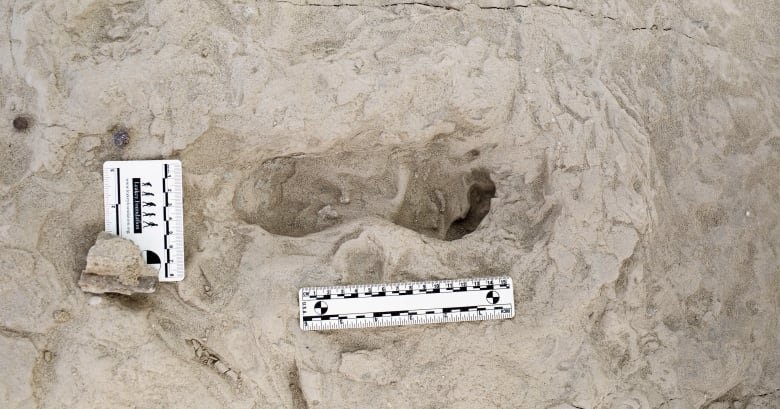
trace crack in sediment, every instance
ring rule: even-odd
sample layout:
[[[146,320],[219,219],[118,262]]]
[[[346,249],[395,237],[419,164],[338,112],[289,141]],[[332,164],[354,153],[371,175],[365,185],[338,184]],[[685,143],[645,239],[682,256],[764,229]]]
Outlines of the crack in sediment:
[[[0,327],[0,335],[11,338],[20,338],[27,339],[31,341],[38,337],[44,336],[44,333],[26,330],[12,328],[4,325]]]
[[[652,26],[646,27],[634,27],[630,29],[633,31],[640,31],[644,30],[657,31],[658,29],[657,25],[653,24]],[[670,27],[666,27],[661,29],[663,31],[670,31],[672,30]]]
[[[445,10],[454,11],[464,11],[464,8],[447,5],[433,4],[428,2],[414,1],[404,1],[385,4],[372,5],[353,3],[330,4],[308,3],[299,3],[288,0],[272,0],[269,2],[287,4],[300,7],[356,7],[379,8],[384,8],[400,6],[420,6]],[[483,10],[504,10],[509,11],[514,9],[543,8],[555,8],[578,13],[588,17],[598,17],[616,22],[618,20],[614,17],[592,13],[569,6],[554,4],[537,3],[519,4],[504,6],[487,6],[471,3],[465,5],[472,5]]]
[[[422,2],[400,2],[377,5],[369,5],[352,3],[332,4],[317,4],[311,3],[301,4],[286,0],[272,0],[271,3],[281,3],[301,7],[333,7],[337,8],[342,7],[363,7],[384,8],[407,5],[413,5],[446,10],[463,11],[460,9],[455,7],[444,5],[440,5]]]
[[[668,398],[657,407],[653,409],[660,409],[666,406],[671,402],[680,399],[678,398]]]
[[[671,32],[675,34],[681,35],[685,37],[694,41],[699,42],[705,45],[710,46],[714,46],[707,42],[699,40],[683,32],[677,31],[670,27],[665,27],[660,29],[660,31],[665,32]],[[658,26],[654,24],[648,27],[632,27],[631,30],[634,31],[659,31]]]
[[[768,392],[757,394],[749,395],[743,398],[743,399],[747,400],[748,404],[750,404],[753,399],[757,398],[761,398],[776,394],[780,392],[780,388],[777,389],[768,391]]]
[[[631,27],[622,23],[615,17],[602,14],[598,14],[570,6],[555,4],[547,4],[539,2],[535,2],[527,4],[519,4],[504,6],[484,6],[472,3],[466,3],[482,10],[495,10],[510,11],[515,9],[548,8],[554,8],[570,12],[574,12],[585,17],[593,18],[611,21],[621,28],[632,31],[658,31],[658,27],[654,24],[649,27]],[[345,7],[386,8],[400,6],[420,6],[429,8],[460,12],[465,10],[463,7],[456,7],[448,5],[433,4],[428,2],[412,1],[373,5],[353,3],[329,4],[305,3],[298,3],[288,0],[270,0],[269,3],[277,3],[286,4],[299,7],[335,7],[333,8]],[[683,32],[674,29],[670,27],[664,27],[660,31],[665,32],[670,32],[684,37],[701,44],[712,47],[717,47],[710,43],[693,37]]]
[[[13,41],[14,41],[12,32],[13,28],[13,19],[15,14],[14,10],[15,2],[12,2],[9,6],[8,31],[9,52],[12,65],[14,72],[18,73],[17,67],[14,54],[14,45]]]

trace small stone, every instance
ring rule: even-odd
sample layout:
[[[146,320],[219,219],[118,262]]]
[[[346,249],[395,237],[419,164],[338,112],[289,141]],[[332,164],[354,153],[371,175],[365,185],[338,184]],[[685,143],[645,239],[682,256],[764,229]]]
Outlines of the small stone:
[[[52,352],[51,351],[45,350],[43,353],[43,357],[46,362],[50,362],[52,361],[54,356]]]
[[[55,311],[54,310],[53,317],[56,323],[64,323],[70,320],[71,316],[68,311],[60,309]]]
[[[318,211],[318,215],[321,219],[328,220],[334,220],[339,218],[339,214],[329,205],[326,205]]]
[[[20,116],[13,119],[13,127],[18,131],[23,131],[28,129],[30,123],[29,119],[23,116]]]
[[[104,232],[99,234],[96,242],[87,255],[87,264],[79,280],[79,285],[83,291],[93,293],[118,293],[128,295],[154,292],[158,279],[158,273],[155,268],[145,263],[141,255],[141,250],[132,241]]]
[[[112,140],[115,146],[121,148],[125,146],[129,143],[129,139],[130,139],[128,131],[123,128],[119,128],[113,132],[112,136]]]
[[[93,296],[89,298],[88,303],[89,305],[94,306],[99,305],[102,301],[102,297],[97,296]]]

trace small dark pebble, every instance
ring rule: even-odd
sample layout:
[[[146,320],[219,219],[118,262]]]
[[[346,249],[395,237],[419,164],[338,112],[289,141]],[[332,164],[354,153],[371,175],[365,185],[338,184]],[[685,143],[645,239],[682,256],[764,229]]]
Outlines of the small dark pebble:
[[[13,119],[13,126],[16,130],[21,131],[27,130],[29,126],[30,121],[26,118],[22,116],[20,116]]]
[[[112,138],[113,142],[116,147],[123,147],[129,143],[129,134],[126,130],[122,129],[118,129],[113,132]]]

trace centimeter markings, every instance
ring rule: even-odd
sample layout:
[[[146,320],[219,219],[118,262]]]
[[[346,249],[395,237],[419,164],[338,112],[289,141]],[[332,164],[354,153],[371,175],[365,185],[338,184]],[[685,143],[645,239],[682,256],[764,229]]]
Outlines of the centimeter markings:
[[[306,287],[299,290],[300,325],[303,330],[321,330],[435,323],[510,318],[514,317],[514,305],[512,281],[510,277],[490,277],[486,278],[362,285],[319,287]]]
[[[420,282],[405,282],[385,284],[376,284],[345,286],[307,287],[300,289],[301,294],[304,298],[319,299],[367,297],[386,295],[405,295],[429,293],[451,292],[493,289],[497,287],[510,288],[512,283],[510,277],[490,277],[486,278],[455,280],[439,280]]]
[[[119,169],[104,167],[103,171],[104,193],[104,208],[105,226],[106,230],[116,235],[120,235],[119,226],[119,211],[118,207],[121,195],[118,190],[122,188],[119,181]]]
[[[471,313],[453,313],[445,317],[440,315],[428,315],[410,318],[387,317],[381,318],[350,319],[338,321],[321,321],[314,325],[307,326],[302,330],[328,330],[345,329],[368,328],[390,326],[399,326],[425,324],[432,324],[456,322],[502,319],[509,319],[513,317],[513,314],[507,313],[489,313],[485,314]]]
[[[166,279],[171,280],[180,279],[184,275],[183,230],[183,210],[181,205],[183,197],[182,182],[182,170],[179,164],[165,164],[165,171],[164,179],[165,189],[165,218],[166,230],[165,234],[167,258],[169,263],[173,263],[173,268],[169,269]]]

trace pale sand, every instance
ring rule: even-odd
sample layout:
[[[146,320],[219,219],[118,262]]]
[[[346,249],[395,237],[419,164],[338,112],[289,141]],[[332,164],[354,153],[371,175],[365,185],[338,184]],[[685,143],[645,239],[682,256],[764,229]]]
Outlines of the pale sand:
[[[0,9],[0,103],[3,126],[0,137],[0,408],[370,408],[780,408],[780,8],[775,1],[513,0],[430,0],[427,5],[367,0],[336,7],[340,0],[273,2],[46,0],[32,2],[6,1]],[[105,160],[179,158],[184,168],[187,279],[145,296],[91,296],[76,286],[89,249],[103,224],[101,165]],[[321,333],[301,332],[297,320],[297,289],[303,286],[500,275],[514,278],[518,314],[513,320]],[[112,144],[111,130],[127,127],[130,143],[120,150]],[[10,125],[18,115],[29,116],[29,129],[19,132]]]

